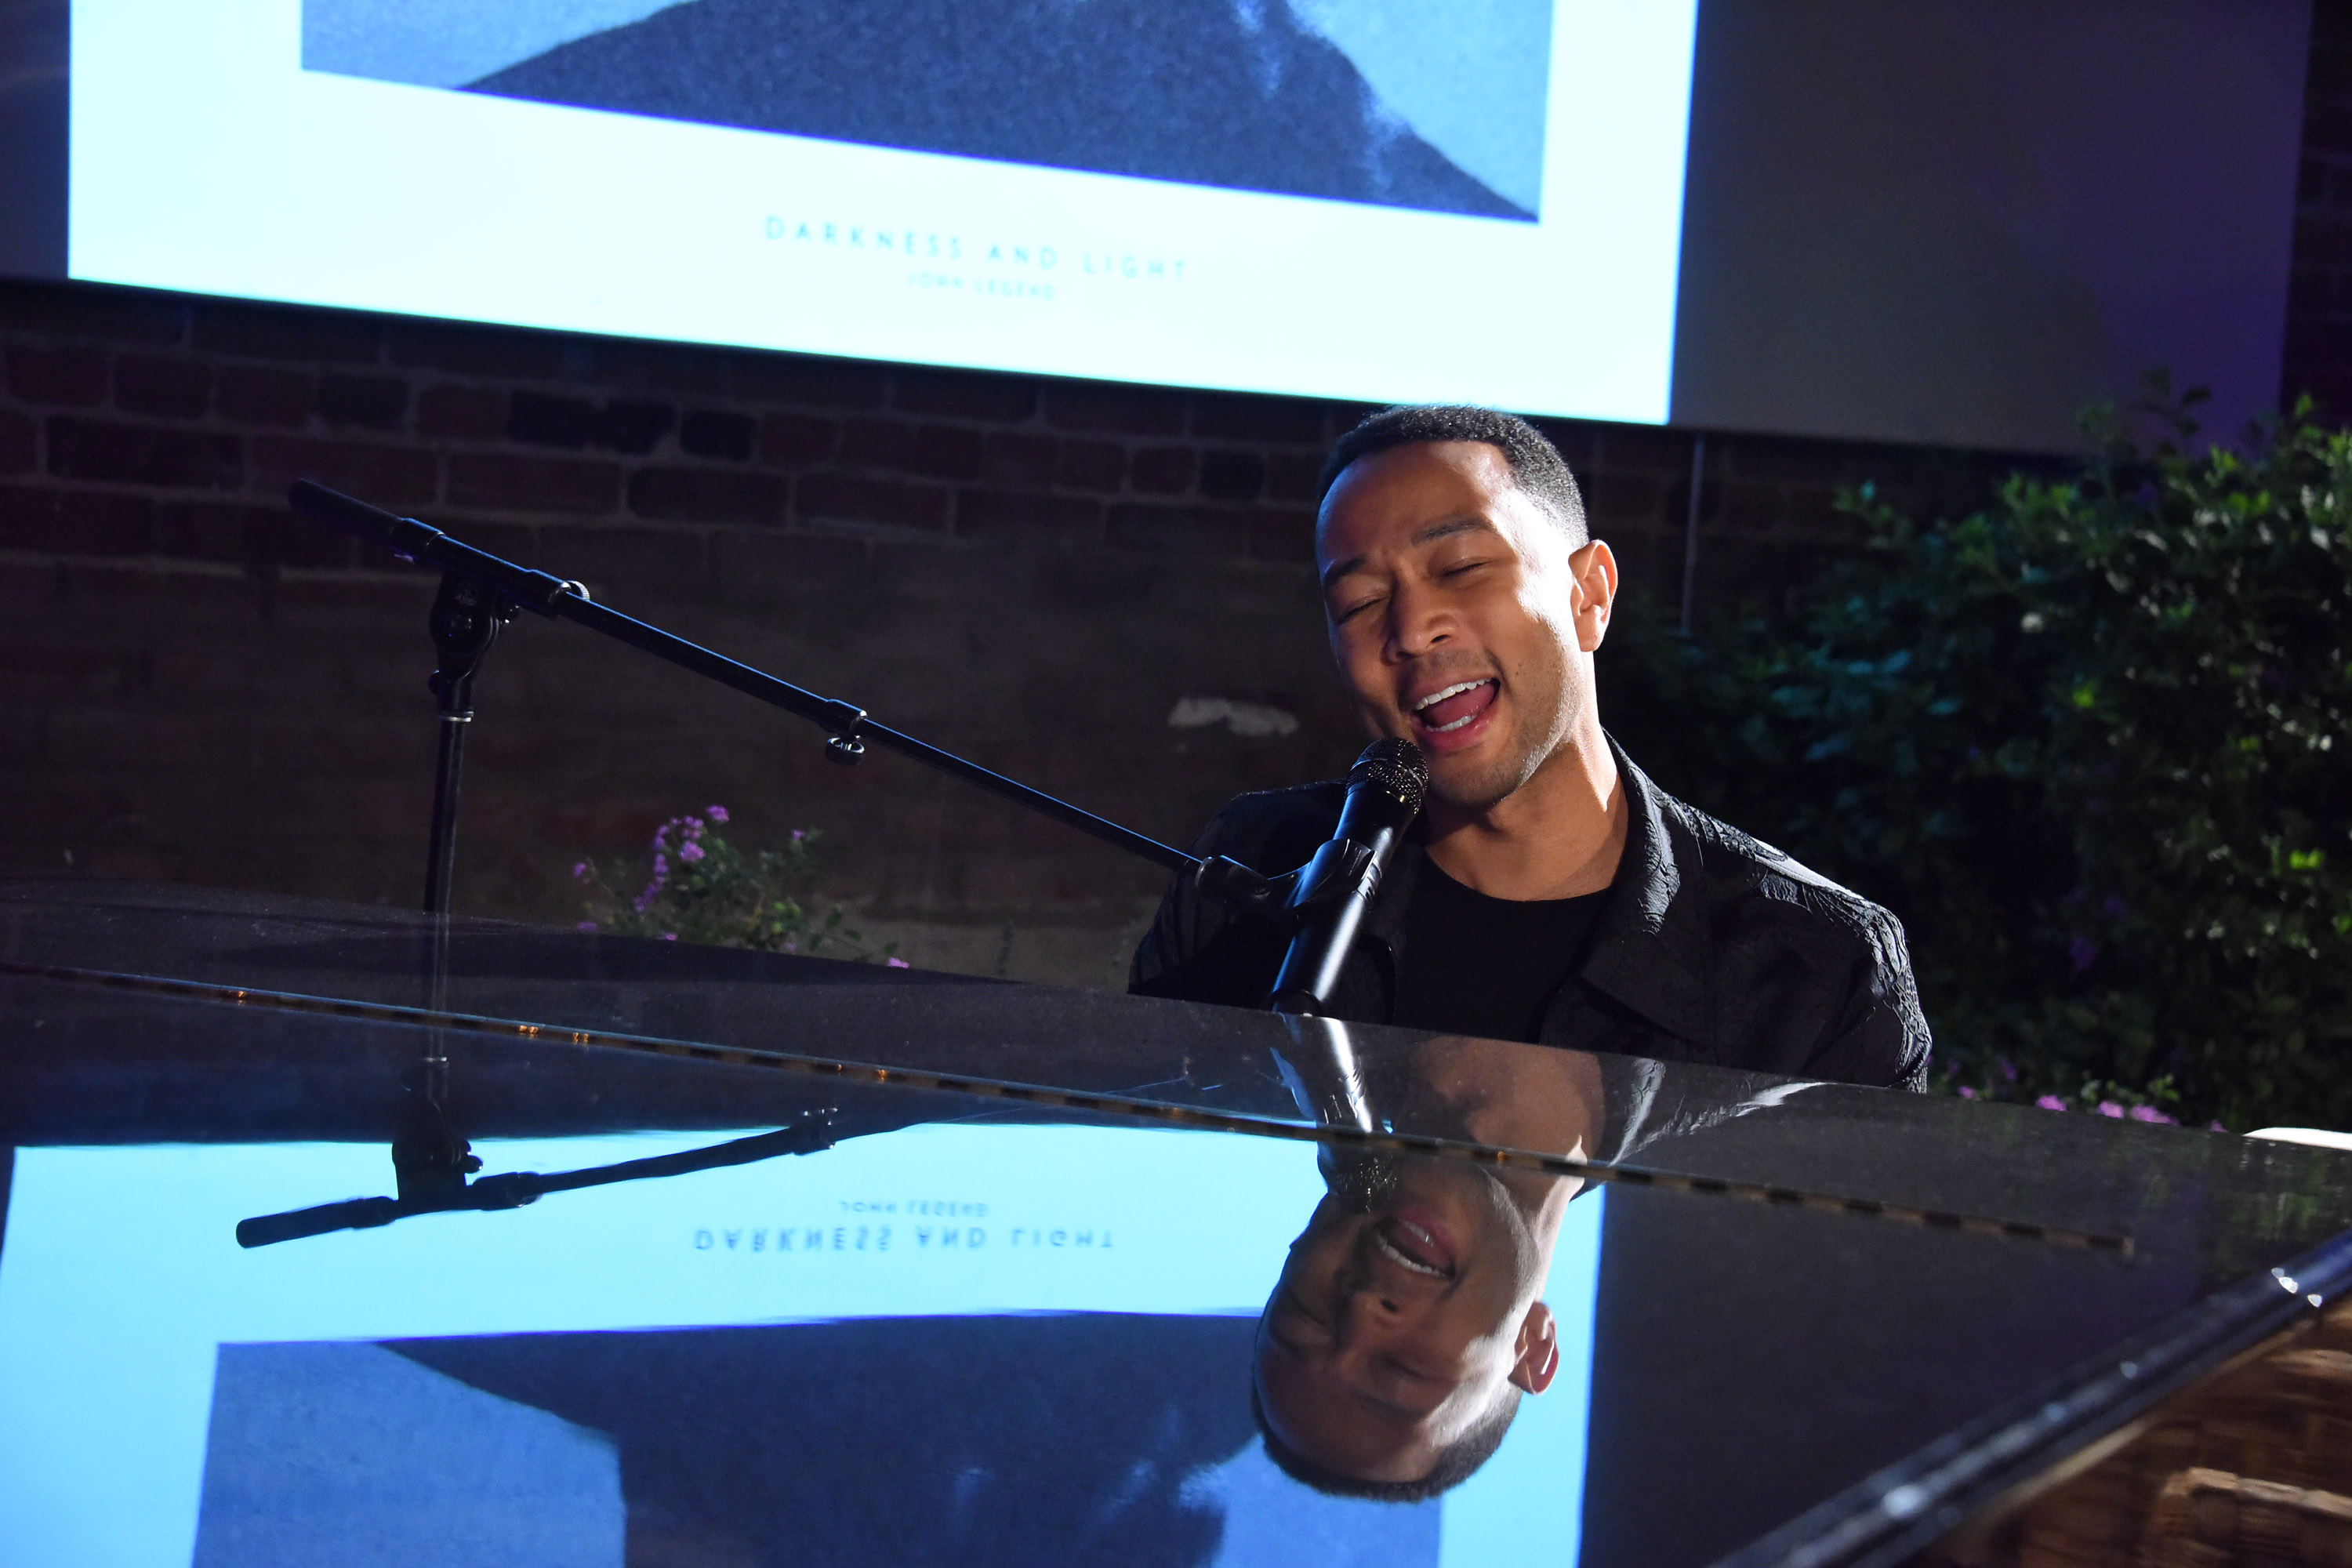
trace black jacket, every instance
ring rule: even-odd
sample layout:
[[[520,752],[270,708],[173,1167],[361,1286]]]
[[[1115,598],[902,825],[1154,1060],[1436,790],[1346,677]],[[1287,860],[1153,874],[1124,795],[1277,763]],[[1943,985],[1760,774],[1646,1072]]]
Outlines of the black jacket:
[[[1772,848],[1666,795],[1617,752],[1630,828],[1617,876],[1579,971],[1545,1008],[1539,1037],[1546,1044],[1812,1079],[1919,1089],[1930,1048],[1900,925],[1891,914]],[[1134,957],[1130,988],[1135,993],[1252,1007],[1262,1006],[1288,938],[1269,922],[1202,894],[1180,877]],[[1218,813],[1194,848],[1275,874],[1303,863],[1336,827],[1344,785],[1335,781],[1240,796]],[[1426,853],[1409,837],[1388,869],[1333,1000],[1335,1016],[1361,1023],[1390,1022],[1408,902]]]

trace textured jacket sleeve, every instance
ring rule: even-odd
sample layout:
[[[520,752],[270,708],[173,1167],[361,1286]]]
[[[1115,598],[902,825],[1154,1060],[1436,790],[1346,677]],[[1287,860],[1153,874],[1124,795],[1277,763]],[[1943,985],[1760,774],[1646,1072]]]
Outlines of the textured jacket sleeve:
[[[1855,965],[1844,1006],[1807,1064],[1804,1077],[1919,1091],[1924,1089],[1932,1040],[1919,1004],[1903,930],[1891,912],[1866,903],[1864,951]]]
[[[1199,892],[1187,874],[1176,875],[1131,963],[1130,993],[1255,1008],[1264,1004],[1287,942],[1280,926]],[[1192,847],[1202,858],[1222,854],[1268,875],[1278,875],[1303,862],[1328,836],[1338,816],[1339,786],[1332,784],[1241,796],[1219,812]]]

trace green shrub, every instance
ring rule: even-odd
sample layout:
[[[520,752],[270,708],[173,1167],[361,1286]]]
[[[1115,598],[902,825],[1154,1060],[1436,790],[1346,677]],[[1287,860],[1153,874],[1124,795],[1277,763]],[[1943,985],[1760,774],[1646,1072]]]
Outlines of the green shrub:
[[[1634,605],[1604,654],[1605,714],[1661,783],[1892,908],[1906,924],[1944,1087],[2004,1098],[2150,1107],[2185,1120],[2352,1127],[2352,434],[2318,427],[2305,407],[2238,452],[2187,449],[2193,426],[2145,452],[2114,439],[2071,478],[2011,477],[1991,508],[1960,521],[1921,527],[1862,489],[1843,502],[1870,527],[1870,550],[1830,569],[1801,612],[1729,623],[1684,641]]]
[[[787,953],[823,954],[861,961],[882,959],[891,967],[907,966],[895,957],[896,943],[870,949],[838,906],[819,917],[804,902],[814,876],[814,854],[819,832],[794,830],[782,849],[749,851],[739,848],[719,830],[730,818],[724,806],[714,805],[666,821],[652,837],[646,882],[638,893],[625,898],[607,883],[593,860],[579,861],[572,874],[590,896],[584,930]]]

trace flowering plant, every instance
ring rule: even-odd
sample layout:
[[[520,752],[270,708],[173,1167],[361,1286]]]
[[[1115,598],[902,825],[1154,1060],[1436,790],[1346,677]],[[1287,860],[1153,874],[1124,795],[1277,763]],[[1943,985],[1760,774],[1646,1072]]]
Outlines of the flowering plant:
[[[837,905],[820,917],[803,901],[814,875],[817,830],[793,830],[783,848],[751,851],[740,848],[718,830],[730,820],[725,806],[712,804],[698,814],[681,815],[667,821],[653,835],[647,879],[639,892],[625,898],[606,882],[595,861],[584,858],[572,868],[572,878],[589,893],[588,914],[579,929],[775,952],[829,955],[904,968],[894,943],[870,947]]]

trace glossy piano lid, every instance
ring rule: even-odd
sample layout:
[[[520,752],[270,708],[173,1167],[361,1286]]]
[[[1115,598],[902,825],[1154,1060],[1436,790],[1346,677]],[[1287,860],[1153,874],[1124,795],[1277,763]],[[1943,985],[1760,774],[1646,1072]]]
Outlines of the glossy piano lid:
[[[1709,1563],[1791,1524],[1828,1534],[1903,1492],[1935,1444],[2153,1345],[2240,1286],[2352,1226],[2352,1157],[2220,1135],[1370,1028],[1333,1035],[1248,1013],[461,921],[444,1003],[451,1012],[536,1027],[424,1022],[421,916],[177,889],[16,882],[0,895],[0,1142],[16,1145],[0,1261],[0,1561],[210,1562],[437,1559],[462,1534],[487,1562],[1257,1561]],[[695,1149],[828,1110],[838,1142],[824,1152],[562,1193],[509,1211],[430,1215],[244,1250],[233,1227],[250,1217],[394,1190],[387,1145],[415,1117],[404,1082],[437,1040],[450,1054],[448,1113],[492,1174],[562,1171]],[[1509,1369],[1538,1381],[1490,1461],[1437,1500],[1402,1504],[1325,1496],[1277,1467],[1252,1415],[1253,1371],[1292,1463],[1332,1477],[1424,1471],[1432,1435],[1474,1426]],[[922,1087],[950,1076],[1077,1092],[1092,1109]],[[1517,1341],[1538,1283],[1554,1328],[1540,1380]],[[1584,1184],[1578,1156],[1656,1172],[1664,1184]],[[1694,1184],[1801,1188],[1806,1203],[1685,1189]],[[1261,1340],[1255,1321],[1288,1259],[1287,1305]],[[1302,1101],[1364,1126],[1318,1131]],[[1554,1157],[1473,1163],[1480,1147]]]

